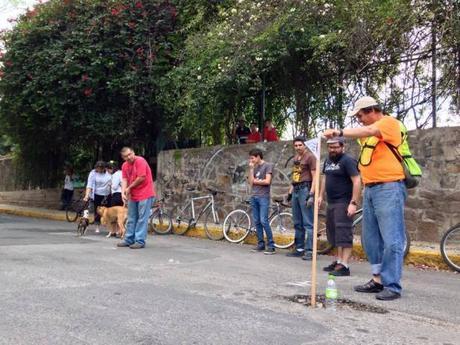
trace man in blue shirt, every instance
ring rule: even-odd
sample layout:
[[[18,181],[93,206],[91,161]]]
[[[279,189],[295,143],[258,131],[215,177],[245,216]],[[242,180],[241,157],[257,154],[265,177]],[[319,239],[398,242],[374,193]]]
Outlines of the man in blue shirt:
[[[352,252],[353,240],[352,225],[353,217],[356,212],[361,186],[360,178],[356,160],[344,152],[344,141],[343,137],[336,137],[328,140],[327,145],[329,155],[324,163],[323,170],[324,177],[321,184],[319,202],[321,205],[325,190],[327,195],[327,214],[326,223],[328,242],[337,248],[337,256],[335,261],[323,270],[337,276],[349,276],[350,272],[348,264]]]

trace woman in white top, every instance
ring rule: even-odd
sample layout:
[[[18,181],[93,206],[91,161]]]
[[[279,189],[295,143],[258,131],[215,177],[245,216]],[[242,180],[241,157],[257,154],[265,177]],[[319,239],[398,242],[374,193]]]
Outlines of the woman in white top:
[[[104,161],[99,161],[95,164],[95,168],[89,173],[84,200],[87,201],[90,199],[94,200],[95,216],[96,232],[99,232],[100,217],[97,213],[97,207],[102,205],[104,200],[106,201],[110,194],[111,174],[106,171],[106,165]]]
[[[112,174],[111,185],[111,201],[110,206],[123,206],[124,204],[122,198],[121,188],[122,182],[122,174],[121,170],[118,170],[118,169],[115,162],[114,161],[110,161],[107,165],[107,171]]]

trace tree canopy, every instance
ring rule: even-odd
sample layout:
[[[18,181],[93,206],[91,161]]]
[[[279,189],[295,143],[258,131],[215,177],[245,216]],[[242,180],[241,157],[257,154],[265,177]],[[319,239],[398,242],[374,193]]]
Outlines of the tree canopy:
[[[364,94],[375,96],[383,101],[386,110],[421,127],[436,125],[436,110],[448,103],[452,112],[458,113],[460,106],[460,4],[455,0],[425,1],[395,0],[163,0],[51,0],[37,6],[19,18],[14,29],[1,34],[5,51],[0,54],[0,121],[4,141],[14,148],[26,171],[33,171],[33,184],[46,185],[54,183],[60,168],[67,161],[82,167],[98,158],[115,158],[120,147],[126,144],[133,145],[145,155],[153,157],[166,141],[193,140],[202,144],[231,143],[234,124],[239,117],[258,122],[262,115],[273,120],[278,129],[293,128],[295,134],[313,134],[322,128],[345,125],[345,111],[355,99]]]

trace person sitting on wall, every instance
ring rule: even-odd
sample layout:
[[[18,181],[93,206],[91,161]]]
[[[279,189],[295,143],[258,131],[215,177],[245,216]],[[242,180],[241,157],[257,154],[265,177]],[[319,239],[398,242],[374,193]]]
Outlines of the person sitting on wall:
[[[264,140],[268,141],[266,142],[278,141],[280,141],[279,140],[276,129],[273,125],[271,120],[267,119],[265,122],[265,125],[263,134]]]
[[[251,132],[249,128],[245,125],[245,121],[244,118],[240,118],[234,130],[233,135],[234,139],[236,139],[237,143],[241,144],[245,144],[248,136]]]
[[[250,128],[251,132],[247,138],[246,143],[256,143],[262,141],[261,134],[258,129],[257,124],[253,122],[252,124],[251,122]]]

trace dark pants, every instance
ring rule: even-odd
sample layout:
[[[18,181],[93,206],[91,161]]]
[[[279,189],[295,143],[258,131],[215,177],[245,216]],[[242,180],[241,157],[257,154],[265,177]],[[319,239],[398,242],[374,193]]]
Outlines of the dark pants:
[[[124,204],[122,199],[122,195],[121,192],[116,192],[118,193],[113,193],[111,196],[111,200],[110,205],[111,207],[116,206],[123,206]]]
[[[95,224],[100,224],[100,220],[101,216],[98,214],[97,209],[100,206],[106,206],[106,207],[110,206],[110,195],[108,196],[99,195],[95,194],[94,197],[94,202],[95,220]]]
[[[73,190],[63,189],[61,195],[61,197],[62,209],[66,209],[71,203],[73,198],[74,191]]]

